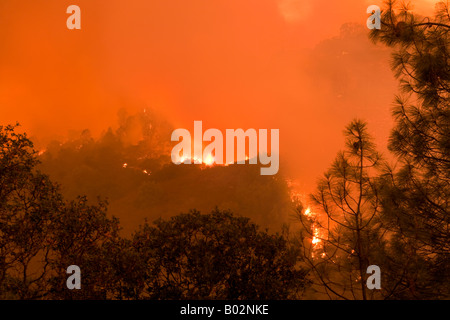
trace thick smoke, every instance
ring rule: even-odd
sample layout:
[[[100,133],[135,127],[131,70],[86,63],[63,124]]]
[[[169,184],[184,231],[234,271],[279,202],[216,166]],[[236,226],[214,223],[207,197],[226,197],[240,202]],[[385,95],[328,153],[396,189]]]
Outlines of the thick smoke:
[[[166,121],[148,109],[129,116],[123,108],[119,113],[119,127],[115,130],[110,128],[98,139],[93,138],[87,129],[66,142],[52,141],[41,155],[41,170],[49,174],[52,179],[60,183],[64,194],[69,198],[73,198],[80,194],[88,195],[88,199],[106,198],[110,201],[109,213],[121,219],[125,234],[133,231],[146,219],[152,221],[160,217],[166,218],[192,209],[196,209],[206,213],[217,207],[221,209],[230,209],[237,214],[249,217],[262,226],[279,231],[283,224],[290,223],[294,208],[290,198],[290,191],[282,176],[261,176],[258,165],[249,165],[210,166],[202,165],[173,165],[170,159],[171,145],[166,142],[170,141],[171,127]]]

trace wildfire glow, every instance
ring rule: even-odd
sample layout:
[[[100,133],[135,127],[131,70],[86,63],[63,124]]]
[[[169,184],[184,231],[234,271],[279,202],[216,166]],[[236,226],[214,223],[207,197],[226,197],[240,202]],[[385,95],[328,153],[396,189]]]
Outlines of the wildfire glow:
[[[208,166],[211,166],[215,164],[215,158],[210,154],[206,155],[208,156],[203,157],[203,159],[200,159],[196,157],[195,156],[191,158],[191,163],[198,164],[202,163]],[[183,163],[187,160],[190,159],[184,156],[181,156],[179,159],[178,163]],[[230,162],[231,165],[234,162]],[[225,164],[226,167],[229,164]]]
[[[203,161],[203,163],[210,166],[211,165],[214,163],[214,159],[210,153]]]
[[[318,228],[314,227],[313,237],[312,240],[312,244],[315,245],[321,242],[321,241],[319,237],[319,232]]]
[[[305,210],[304,214],[308,217],[312,217],[314,214],[309,207]]]
[[[311,227],[312,229],[312,239],[311,241],[314,248],[314,249],[318,249],[320,247],[320,243],[322,242],[319,229],[316,224],[316,223],[313,222]],[[314,218],[316,215],[310,208],[309,206],[304,212],[304,215],[308,217],[309,218]]]

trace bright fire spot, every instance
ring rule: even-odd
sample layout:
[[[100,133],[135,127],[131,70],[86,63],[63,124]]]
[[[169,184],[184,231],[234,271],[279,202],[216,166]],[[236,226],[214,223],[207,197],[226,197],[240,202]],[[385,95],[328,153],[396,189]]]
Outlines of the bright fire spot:
[[[306,216],[311,218],[311,217],[315,216],[315,213],[311,211],[310,207],[309,207],[305,210],[304,215]]]
[[[321,242],[321,239],[319,237],[319,232],[318,228],[315,227],[314,229],[312,241],[312,244],[315,245]]]
[[[127,163],[124,163],[122,167],[125,168],[128,166]]]
[[[203,161],[204,163],[205,164],[210,166],[211,165],[214,163],[214,159],[210,153]]]
[[[315,250],[321,247],[320,243],[322,242],[319,228],[317,227],[316,222],[313,221],[312,226],[311,226],[313,231],[312,238],[311,242]],[[309,207],[304,211],[304,215],[308,217],[309,218],[314,218],[316,215],[316,213],[312,211],[310,207]]]

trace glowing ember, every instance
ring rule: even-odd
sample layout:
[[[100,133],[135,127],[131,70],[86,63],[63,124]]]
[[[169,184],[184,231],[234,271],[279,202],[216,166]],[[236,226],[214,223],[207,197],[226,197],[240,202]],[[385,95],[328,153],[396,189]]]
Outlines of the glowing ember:
[[[203,163],[209,166],[213,164],[214,163],[214,159],[210,153],[203,161]]]
[[[190,158],[191,161],[189,162],[196,164],[203,164],[209,166],[211,166],[215,164],[215,158],[210,154],[208,155],[204,156],[203,159],[198,158],[194,156],[195,157]],[[187,162],[188,162],[189,158],[184,156],[181,156],[177,162],[177,164],[181,164]],[[231,165],[234,162],[230,162]],[[223,164],[226,166],[229,164]]]
[[[312,238],[311,242],[313,246],[314,249],[318,249],[322,247],[321,242],[322,242],[320,232],[320,230],[316,223],[314,221],[316,220],[313,220],[313,222],[311,226],[312,230]],[[315,218],[317,217],[316,213],[311,210],[309,206],[304,212],[304,215],[308,217],[309,218]]]
[[[312,244],[315,245],[321,242],[321,241],[319,237],[319,232],[318,228],[314,227],[313,237],[312,240]]]
[[[305,210],[304,214],[309,217],[311,217],[313,215],[309,207]]]

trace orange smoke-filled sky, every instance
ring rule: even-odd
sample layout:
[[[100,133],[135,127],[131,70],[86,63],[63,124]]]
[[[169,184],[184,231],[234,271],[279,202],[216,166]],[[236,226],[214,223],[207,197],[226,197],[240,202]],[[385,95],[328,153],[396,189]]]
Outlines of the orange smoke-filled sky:
[[[54,136],[65,136],[68,131],[89,128],[96,135],[116,122],[119,107],[138,108],[151,107],[156,109],[177,127],[192,129],[194,120],[202,120],[205,128],[280,128],[280,154],[281,168],[300,181],[303,189],[310,191],[316,178],[327,168],[338,150],[343,147],[342,129],[352,118],[359,117],[367,120],[383,151],[391,127],[390,106],[398,87],[389,68],[389,50],[370,43],[366,36],[358,38],[344,37],[340,30],[343,24],[351,22],[365,27],[367,17],[366,8],[371,4],[383,5],[381,1],[349,0],[122,0],[97,1],[76,0],[1,0],[0,8],[0,125],[17,121],[34,136],[44,140]],[[81,7],[82,30],[67,30],[66,25],[66,8],[73,3]],[[433,1],[414,1],[431,12]]]

